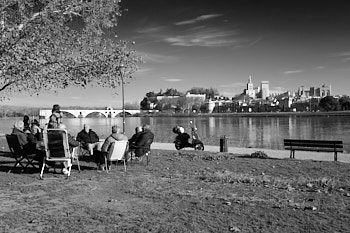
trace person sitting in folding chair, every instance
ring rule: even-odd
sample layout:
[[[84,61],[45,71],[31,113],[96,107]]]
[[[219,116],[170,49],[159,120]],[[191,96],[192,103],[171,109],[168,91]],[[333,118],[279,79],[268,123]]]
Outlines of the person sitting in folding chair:
[[[80,146],[80,142],[76,141],[68,132],[67,137],[68,135],[68,141],[70,153],[74,152],[73,151],[73,148],[76,147]],[[69,173],[68,172],[69,167],[73,165],[72,164],[68,162],[69,163],[64,162],[63,164],[64,168],[62,169],[62,173],[65,174]],[[64,124],[60,124],[58,128],[61,129],[66,130],[66,126]]]
[[[44,152],[36,149],[36,143],[37,141],[34,135],[29,132],[31,131],[25,131],[24,133],[24,122],[22,121],[16,121],[13,129],[11,135],[16,135],[18,139],[20,145],[22,146],[24,153],[28,154],[36,154],[34,160],[39,162],[39,166],[41,166],[43,159],[45,155]]]
[[[143,128],[143,131],[137,139],[133,147],[135,150],[135,155],[138,160],[141,161],[143,156],[149,151],[149,144],[153,142],[154,136],[154,134],[150,131],[151,127],[149,124],[145,124],[142,128]]]
[[[85,124],[84,125],[84,129],[79,132],[76,138],[76,140],[80,142],[81,144],[82,149],[88,150],[89,154],[89,155],[93,155],[95,147],[97,149],[99,142],[99,138],[97,134],[91,129],[89,125]],[[86,154],[81,154],[84,155]]]
[[[104,170],[103,166],[105,161],[105,157],[108,153],[113,142],[118,141],[128,141],[128,137],[124,134],[121,131],[120,127],[116,125],[115,125],[113,126],[112,127],[112,134],[107,137],[103,143],[104,144],[101,143],[98,149],[100,149],[99,152],[101,153],[96,153],[95,160],[97,164],[98,168],[98,170]]]
[[[24,132],[24,122],[22,121],[16,121],[15,123],[11,134],[13,135],[17,135],[18,139],[20,144],[26,152],[31,153],[35,153],[36,147],[36,138],[29,132]]]
[[[131,154],[131,158],[132,156],[135,152],[135,148],[134,147],[136,142],[140,136],[143,132],[143,130],[142,126],[137,126],[135,129],[135,134],[133,134],[131,138],[129,140],[129,153]]]

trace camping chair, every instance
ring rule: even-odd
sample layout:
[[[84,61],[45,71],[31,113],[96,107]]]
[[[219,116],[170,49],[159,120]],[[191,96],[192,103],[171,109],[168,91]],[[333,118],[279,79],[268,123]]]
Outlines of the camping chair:
[[[9,173],[11,172],[13,168],[17,167],[19,165],[23,168],[22,172],[24,172],[30,164],[33,168],[38,169],[34,164],[33,162],[36,155],[35,153],[29,153],[31,154],[26,153],[22,146],[20,144],[17,135],[11,135],[7,134],[6,137],[7,142],[12,155],[12,156],[16,161],[15,165],[7,172]],[[22,164],[25,163],[26,163],[26,165]]]
[[[76,157],[86,157],[91,156],[90,151],[85,147],[84,147],[82,143],[77,147],[75,149],[75,153],[74,153]]]
[[[68,171],[67,176],[70,176],[72,163],[76,158],[77,162],[79,172],[80,171],[79,158],[73,156],[74,152],[74,148],[72,153],[70,152],[68,140],[68,134],[66,130],[62,129],[48,129],[44,130],[43,137],[44,141],[45,153],[46,154],[43,163],[42,170],[41,168],[40,178],[42,178],[46,162],[64,162],[68,163]]]
[[[141,155],[138,159],[138,161],[142,161],[142,159],[145,155],[146,157],[146,165],[148,165],[150,161],[151,150],[150,147],[153,142],[153,138],[149,138],[151,139],[148,139],[146,143],[144,144],[146,145],[140,146],[134,146],[131,148],[135,150],[139,149],[143,150],[143,155]],[[134,160],[133,155],[136,152],[132,151],[134,152],[130,153],[131,157],[131,161]]]
[[[128,152],[129,146],[127,145],[129,145],[128,141],[116,141],[112,143],[107,154],[104,156],[105,160],[105,169],[107,172],[108,174],[108,166],[107,162],[111,162],[111,163],[115,161],[123,161],[124,165],[124,169],[126,172],[126,161],[125,163],[126,158],[125,158]]]

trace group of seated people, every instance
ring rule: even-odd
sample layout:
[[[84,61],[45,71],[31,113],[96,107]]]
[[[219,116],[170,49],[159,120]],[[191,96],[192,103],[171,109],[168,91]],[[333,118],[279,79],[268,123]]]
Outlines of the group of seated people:
[[[97,164],[99,169],[103,170],[104,158],[109,151],[113,142],[118,141],[129,141],[129,152],[135,154],[135,158],[141,159],[145,152],[145,148],[143,148],[147,143],[150,138],[153,142],[154,135],[150,129],[150,125],[146,124],[145,125],[136,127],[134,135],[130,139],[121,131],[120,127],[116,125],[112,126],[112,132],[104,141],[100,141],[97,133],[92,130],[88,124],[84,124],[84,128],[78,133],[75,139],[71,134],[67,133],[69,146],[72,154],[73,148],[77,147],[86,149],[88,152],[94,159]],[[12,134],[17,135],[19,142],[26,154],[36,154],[36,159],[41,167],[46,152],[42,150],[43,142],[43,133],[44,129],[40,127],[39,122],[35,119],[31,121],[28,116],[24,116],[23,121],[16,121],[13,128]],[[67,130],[66,127],[62,122],[62,115],[59,104],[53,105],[52,113],[46,126],[49,129],[62,129]],[[62,173],[68,172],[68,168],[72,163],[63,163]]]
[[[108,153],[110,149],[112,144],[116,141],[129,141],[129,153],[134,153],[136,159],[141,160],[146,151],[144,147],[149,139],[153,140],[154,136],[150,129],[150,125],[146,124],[145,125],[136,127],[134,135],[129,139],[122,131],[120,127],[116,125],[112,126],[112,133],[101,143],[97,135],[88,125],[84,125],[84,129],[78,133],[76,140],[80,142],[83,147],[88,150],[95,160],[98,165],[98,170],[103,170],[104,166],[104,157]],[[129,160],[131,156],[127,155],[127,160]]]

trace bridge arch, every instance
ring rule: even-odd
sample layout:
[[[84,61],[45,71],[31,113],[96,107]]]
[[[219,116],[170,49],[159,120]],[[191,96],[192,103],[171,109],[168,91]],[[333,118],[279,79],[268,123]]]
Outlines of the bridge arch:
[[[124,111],[120,109],[107,109],[103,110],[97,109],[85,109],[81,110],[77,109],[63,109],[60,111],[67,113],[68,115],[68,113],[72,115],[76,118],[83,118],[88,116],[89,114],[94,113],[98,113],[104,115],[107,119],[108,117],[113,118],[117,116]],[[44,110],[40,110],[39,115],[41,119],[48,119],[52,113],[51,110],[46,109]],[[140,110],[125,110],[126,115],[131,115],[142,112]]]
[[[88,113],[84,116],[87,117],[88,117],[93,114],[98,114],[99,116],[100,117],[104,116],[102,117],[107,118],[108,116],[108,115],[102,112],[98,111],[95,111],[93,112]]]

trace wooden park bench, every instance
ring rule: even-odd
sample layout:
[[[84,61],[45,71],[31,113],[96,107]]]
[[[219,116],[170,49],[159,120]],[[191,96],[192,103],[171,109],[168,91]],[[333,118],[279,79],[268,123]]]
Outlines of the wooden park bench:
[[[338,152],[342,153],[343,151],[343,142],[341,141],[318,140],[310,140],[290,139],[284,139],[284,147],[286,150],[290,150],[290,158],[295,158],[295,150],[304,151],[326,152],[333,152],[334,154],[334,161],[337,161],[337,154]]]

